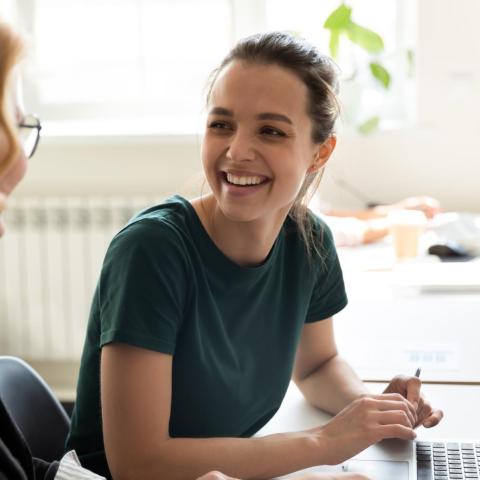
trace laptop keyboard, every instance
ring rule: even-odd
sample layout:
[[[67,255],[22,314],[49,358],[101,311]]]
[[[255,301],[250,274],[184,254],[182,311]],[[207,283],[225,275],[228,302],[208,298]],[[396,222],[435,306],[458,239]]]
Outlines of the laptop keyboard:
[[[438,480],[461,479],[465,480],[472,479],[479,479],[480,459],[480,444],[474,443],[458,443],[426,442],[416,442],[417,474],[417,480]]]

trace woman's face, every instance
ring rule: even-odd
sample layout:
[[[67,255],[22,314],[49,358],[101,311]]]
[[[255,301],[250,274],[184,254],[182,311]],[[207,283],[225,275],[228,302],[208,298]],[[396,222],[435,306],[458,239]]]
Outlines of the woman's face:
[[[307,113],[307,88],[297,76],[282,67],[274,65],[259,65],[234,61],[221,72],[212,88],[208,109],[207,127],[202,146],[202,160],[207,179],[218,204],[224,215],[233,221],[251,221],[263,218],[284,218],[295,200],[305,179],[307,172],[319,167],[328,159],[322,145],[314,144],[311,139],[312,123]]]
[[[8,140],[5,130],[0,125],[0,166],[9,160],[13,154],[14,160],[10,164],[6,171],[0,174],[0,237],[4,234],[5,228],[2,217],[2,213],[6,206],[7,198],[24,176],[27,169],[27,159],[22,148],[13,149]],[[23,114],[19,106],[16,88],[12,86],[10,94],[11,103],[6,107],[12,109],[11,116],[17,125],[23,119]]]

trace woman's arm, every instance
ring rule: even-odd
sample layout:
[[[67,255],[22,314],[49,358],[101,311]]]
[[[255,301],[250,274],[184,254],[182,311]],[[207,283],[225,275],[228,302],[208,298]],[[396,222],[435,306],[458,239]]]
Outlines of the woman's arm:
[[[328,209],[323,211],[324,214],[339,217],[351,217],[363,220],[368,220],[384,218],[392,211],[402,209],[409,209],[422,211],[429,219],[434,217],[438,213],[440,212],[440,204],[436,199],[426,196],[416,196],[412,197],[408,197],[396,203],[381,205],[375,207],[355,210],[333,209]]]
[[[297,351],[293,375],[293,379],[309,403],[331,414],[336,414],[355,399],[369,393],[365,386],[350,366],[338,354],[333,332],[333,319],[329,318],[321,321],[305,324]]]
[[[407,209],[418,210],[424,213],[428,219],[433,218],[440,211],[439,202],[430,197],[420,196],[422,197],[409,197],[399,202],[388,205],[380,205],[373,208],[358,210],[341,210],[331,209],[322,211],[327,223],[331,224],[332,230],[335,234],[336,240],[340,246],[349,246],[362,243],[366,244],[380,240],[390,233],[390,222],[387,215],[392,211],[400,209]]]
[[[110,344],[102,348],[101,369],[101,389],[104,442],[108,462],[114,480],[144,480],[164,478],[173,479],[194,479],[211,470],[219,470],[231,476],[242,479],[271,478],[325,462],[317,445],[319,434],[306,432],[279,434],[260,438],[209,438],[201,439],[169,437],[169,423],[171,403],[171,386],[172,356],[121,344]]]
[[[370,445],[384,438],[399,438],[410,439],[415,436],[409,419],[398,417],[390,402],[382,398],[370,399],[363,398],[351,404],[325,426],[294,433],[284,433],[255,438],[170,438],[169,433],[169,424],[171,401],[172,356],[121,344],[110,344],[102,348],[101,369],[101,396],[104,442],[107,459],[114,480],[157,480],[161,478],[192,480],[211,470],[219,470],[232,477],[244,479],[265,479],[272,478],[316,465],[340,463]],[[395,403],[395,411],[400,410]]]
[[[293,379],[309,403],[336,416],[323,428],[323,434],[330,438],[330,445],[346,425],[348,429],[346,414],[356,404],[364,402],[371,406],[373,410],[366,412],[373,424],[379,419],[371,418],[371,414],[378,408],[377,413],[388,410],[388,422],[409,427],[410,431],[422,423],[427,428],[437,425],[443,417],[443,411],[432,408],[421,392],[421,382],[419,378],[400,376],[394,377],[382,395],[370,395],[362,382],[349,365],[338,356],[333,330],[333,318],[305,325],[297,351]],[[354,444],[347,436],[339,443],[344,453]],[[364,435],[369,436],[368,429],[373,426],[369,423]],[[380,425],[384,424],[385,417],[380,420]],[[356,443],[362,442],[361,437]],[[382,403],[378,404],[379,399]]]

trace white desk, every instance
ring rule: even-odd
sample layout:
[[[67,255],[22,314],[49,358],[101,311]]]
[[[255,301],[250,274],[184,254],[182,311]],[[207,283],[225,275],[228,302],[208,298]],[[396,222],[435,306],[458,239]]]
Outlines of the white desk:
[[[477,345],[480,334],[480,260],[458,263],[440,263],[430,256],[402,264],[395,264],[391,245],[385,242],[369,246],[339,250],[349,301],[347,308],[336,316],[335,328],[339,349],[364,379],[384,381],[390,378],[396,373],[413,373],[418,365],[422,366],[422,379],[435,381],[480,382],[480,350]]]

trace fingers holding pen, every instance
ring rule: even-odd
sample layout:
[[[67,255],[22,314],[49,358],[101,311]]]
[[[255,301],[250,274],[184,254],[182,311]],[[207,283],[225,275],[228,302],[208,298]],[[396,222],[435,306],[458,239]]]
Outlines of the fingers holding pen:
[[[430,404],[425,398],[422,392],[422,381],[420,380],[421,368],[419,367],[413,376],[399,375],[393,378],[385,390],[383,394],[399,394],[407,399],[409,403],[413,406],[415,419],[415,428],[422,425],[427,428],[430,428],[437,425],[443,419],[443,412],[437,409],[433,409]]]
[[[417,376],[407,377],[406,382],[406,397],[418,412],[420,405],[421,400],[422,402],[422,398],[421,391],[422,383],[421,379]],[[419,370],[417,370],[417,371],[419,375]]]
[[[418,376],[420,373],[420,369],[417,369],[415,376],[398,375],[393,378],[385,390],[383,394],[399,394],[408,400],[413,406],[415,410],[417,410],[421,399],[421,392],[422,382]]]
[[[433,409],[429,401],[425,399],[424,395],[420,394],[417,401],[417,408],[415,409],[411,402],[407,400],[399,394],[385,394],[372,397],[382,401],[378,405],[378,409],[389,414],[382,417],[381,423],[387,424],[394,423],[395,417],[398,421],[398,423],[410,428],[415,428],[422,426],[429,428],[436,426],[443,419],[443,411],[439,409]],[[408,423],[404,422],[405,417],[399,412],[403,412],[408,419]]]

